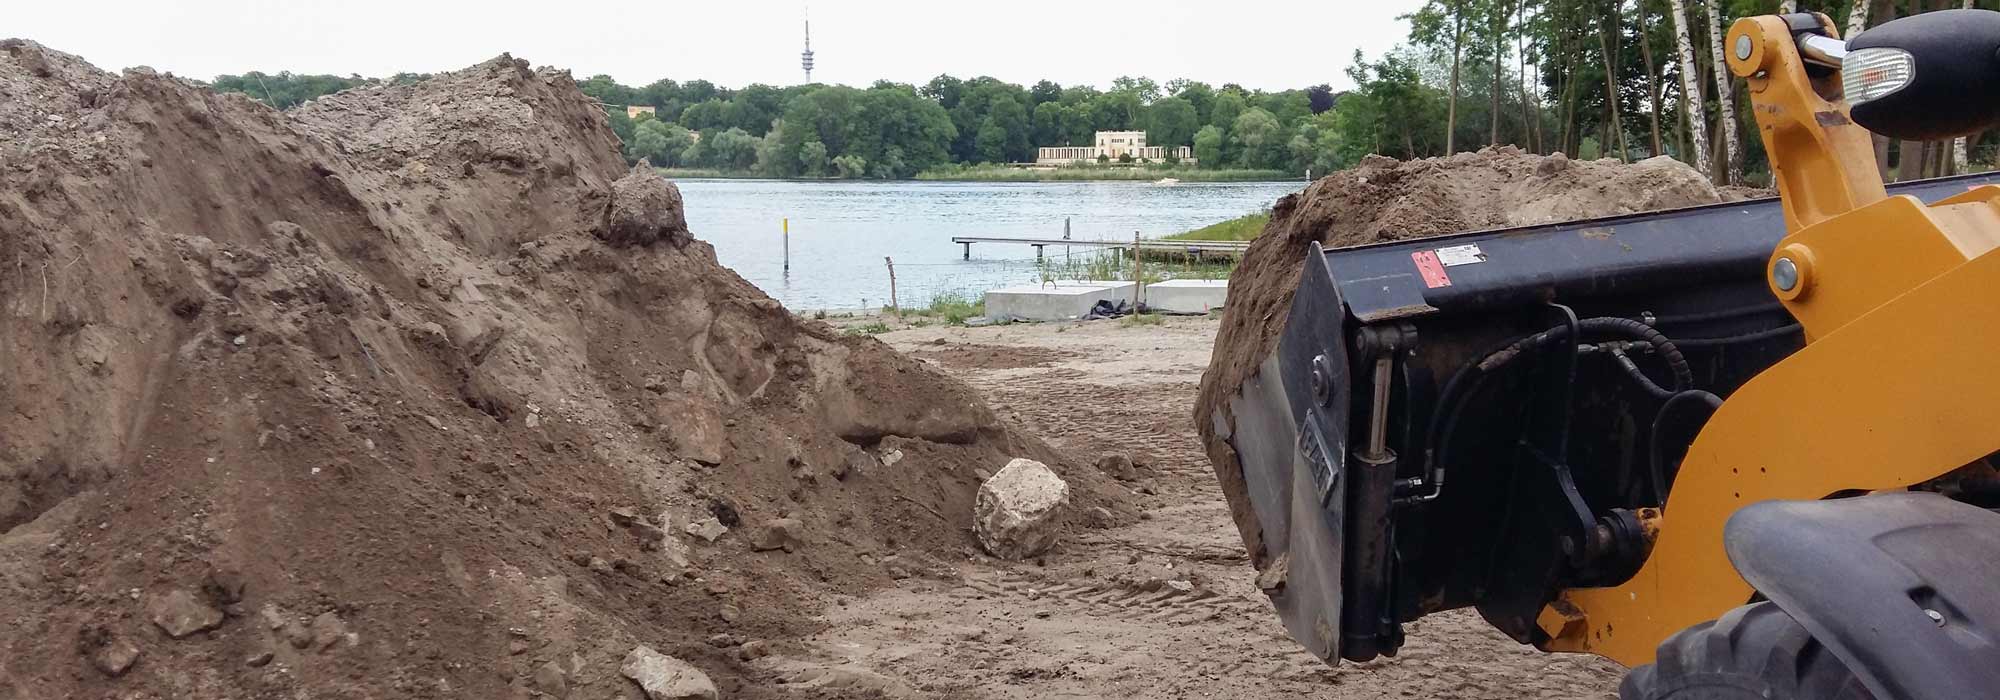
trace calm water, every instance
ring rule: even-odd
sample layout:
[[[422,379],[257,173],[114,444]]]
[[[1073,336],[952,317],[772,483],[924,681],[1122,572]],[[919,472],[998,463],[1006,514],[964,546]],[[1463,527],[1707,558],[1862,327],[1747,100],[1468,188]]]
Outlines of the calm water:
[[[1282,195],[1301,190],[1304,183],[1191,183],[1165,185],[1137,182],[1020,183],[818,182],[695,179],[677,181],[686,202],[688,221],[696,236],[713,244],[720,261],[794,310],[874,308],[888,303],[888,274],[883,257],[895,259],[899,298],[905,306],[922,304],[941,291],[976,295],[991,287],[1035,282],[1034,247],[1011,244],[974,244],[970,261],[961,260],[962,247],[951,242],[952,236],[1062,237],[1065,216],[1070,219],[1072,238],[1079,240],[1129,240],[1135,231],[1150,239],[1218,222],[1270,207]],[[781,220],[790,218],[792,269],[783,271]],[[1061,259],[1062,248],[1049,248],[1048,255]]]

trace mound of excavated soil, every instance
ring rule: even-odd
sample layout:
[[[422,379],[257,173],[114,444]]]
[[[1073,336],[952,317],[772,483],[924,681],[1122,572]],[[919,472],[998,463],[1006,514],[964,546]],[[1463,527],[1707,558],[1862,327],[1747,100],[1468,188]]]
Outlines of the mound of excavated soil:
[[[1613,160],[1573,161],[1560,154],[1541,156],[1503,147],[1445,157],[1406,161],[1371,155],[1357,168],[1328,175],[1276,204],[1270,222],[1255,240],[1230,280],[1229,299],[1195,410],[1195,421],[1249,551],[1261,569],[1263,555],[1234,450],[1216,434],[1216,418],[1228,418],[1228,400],[1274,349],[1278,333],[1284,327],[1309,243],[1316,242],[1330,248],[1436,236],[1466,231],[1549,223],[1743,199],[1755,191],[1720,192],[1694,169],[1664,156],[1626,165]]]
[[[1062,471],[1081,507],[1107,505],[1108,482],[998,420],[966,386],[870,340],[799,320],[715,261],[711,247],[687,237],[677,190],[625,169],[602,111],[564,74],[503,57],[420,84],[343,92],[286,114],[142,69],[115,76],[27,41],[0,41],[0,538],[0,697],[527,697],[531,690],[589,698],[636,697],[638,688],[619,676],[620,660],[639,643],[701,666],[731,699],[776,695],[730,640],[789,640],[812,631],[818,606],[967,551],[976,475],[1021,456]],[[751,531],[772,518],[796,518],[797,546],[753,553]]]

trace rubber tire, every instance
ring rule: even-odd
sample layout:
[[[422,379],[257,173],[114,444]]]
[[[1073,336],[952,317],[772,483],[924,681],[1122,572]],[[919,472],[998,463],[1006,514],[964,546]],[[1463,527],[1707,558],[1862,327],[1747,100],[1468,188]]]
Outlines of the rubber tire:
[[[1760,602],[1736,608],[1716,620],[1692,626],[1668,638],[1658,648],[1655,663],[1634,668],[1620,685],[1620,700],[1787,700],[1796,699],[1873,700],[1873,696],[1847,667],[1786,612],[1770,602]]]

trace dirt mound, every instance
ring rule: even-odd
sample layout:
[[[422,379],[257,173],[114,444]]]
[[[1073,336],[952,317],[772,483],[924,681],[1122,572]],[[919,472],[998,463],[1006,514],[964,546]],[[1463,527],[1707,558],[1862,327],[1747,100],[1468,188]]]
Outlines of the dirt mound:
[[[1274,349],[1278,332],[1284,327],[1309,243],[1317,242],[1330,248],[1436,236],[1459,232],[1549,223],[1743,199],[1747,192],[1720,192],[1694,169],[1664,156],[1625,165],[1614,160],[1575,161],[1558,154],[1543,157],[1504,147],[1446,157],[1406,161],[1370,155],[1356,168],[1331,174],[1275,204],[1270,222],[1255,240],[1230,281],[1229,298],[1208,371],[1204,375],[1194,417],[1217,475],[1222,481],[1240,532],[1257,532],[1246,502],[1242,502],[1241,473],[1233,449],[1216,435],[1215,419],[1227,416],[1229,399]],[[1260,544],[1246,536],[1246,547],[1262,565]]]
[[[619,661],[638,644],[689,660],[713,676],[727,698],[774,696],[756,670],[710,636],[785,641],[813,631],[817,606],[890,581],[890,561],[963,556],[979,470],[1028,456],[1062,471],[1081,507],[1109,504],[1106,479],[998,420],[966,386],[880,344],[798,319],[715,261],[711,247],[685,237],[675,189],[630,181],[602,112],[568,77],[506,56],[420,84],[342,92],[286,114],[144,69],[115,76],[27,41],[0,44],[0,380],[0,697],[519,697],[566,687],[573,697],[633,697]],[[798,519],[796,551],[751,552],[750,531],[773,518]]]

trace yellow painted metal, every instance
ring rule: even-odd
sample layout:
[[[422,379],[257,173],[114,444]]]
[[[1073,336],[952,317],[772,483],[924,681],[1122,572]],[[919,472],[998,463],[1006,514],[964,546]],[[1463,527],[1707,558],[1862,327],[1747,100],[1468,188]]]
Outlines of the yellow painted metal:
[[[2000,422],[1992,419],[1992,404],[2000,390],[2000,305],[1988,300],[2000,286],[2000,254],[1988,254],[1957,267],[1830,332],[1759,375],[1731,395],[1694,441],[1675,481],[1651,555],[1636,576],[1618,587],[1568,590],[1558,604],[1581,611],[1586,624],[1568,626],[1544,647],[1551,650],[1593,652],[1632,666],[1652,661],[1655,645],[1674,632],[1748,602],[1752,591],[1728,562],[1721,537],[1727,517],[1745,505],[1768,499],[1817,499],[1839,491],[1893,489],[1925,481],[1980,458],[2000,446]],[[1887,251],[1898,240],[1925,232],[1881,231]]]
[[[2000,280],[2000,187],[1980,187],[1929,206],[1908,197],[1885,198],[1865,134],[1847,120],[1845,109],[1821,96],[1839,76],[1809,81],[1782,19],[1758,16],[1737,22],[1725,47],[1747,36],[1753,49],[1747,58],[1731,55],[1731,70],[1746,79],[1792,232],[1774,251],[1772,263],[1789,258],[1800,270],[1797,286],[1773,290],[1805,328],[1808,345],[1736,390],[1702,429],[1680,467],[1650,555],[1634,578],[1616,587],[1566,590],[1539,618],[1548,650],[1592,652],[1631,665],[1651,662],[1656,645],[1669,635],[1747,602],[1753,592],[1727,560],[1722,535],[1727,518],[1744,505],[1770,499],[1815,499],[1843,491],[1896,489],[1932,479],[2000,448],[2000,422],[1990,419],[1990,406],[2000,389],[2000,305],[1987,302]]]
[[[1875,166],[1870,134],[1849,119],[1846,104],[1828,98],[1839,90],[1839,77],[1811,80],[1786,23],[1775,15],[1741,19],[1732,26],[1725,47],[1730,47],[1729,66],[1732,72],[1745,80],[1766,151],[1770,156],[1773,178],[1781,197],[1789,230],[1795,231],[1885,198],[1885,189]],[[1752,50],[1748,58],[1738,58],[1733,49],[1747,39]],[[1838,35],[1829,19],[1819,15],[1829,32]]]

